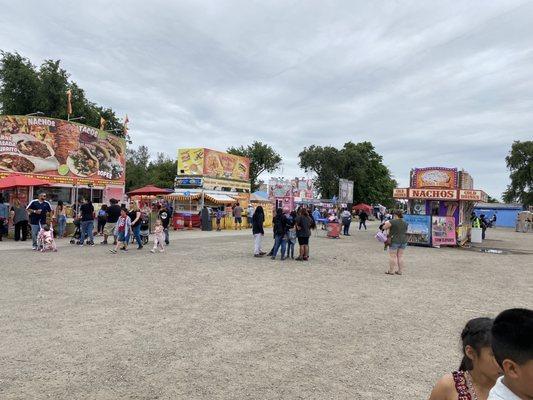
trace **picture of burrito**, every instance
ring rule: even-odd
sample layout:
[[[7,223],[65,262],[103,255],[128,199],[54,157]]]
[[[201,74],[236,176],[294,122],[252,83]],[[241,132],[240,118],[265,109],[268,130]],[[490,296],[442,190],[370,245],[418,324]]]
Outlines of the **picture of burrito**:
[[[35,168],[35,164],[26,157],[22,155],[15,154],[9,153],[0,154],[0,170],[10,171],[15,172],[27,173],[34,172]]]
[[[22,154],[39,158],[46,158],[54,156],[54,151],[50,146],[43,142],[35,140],[21,140],[17,142],[17,147]]]
[[[61,164],[65,164],[71,152],[75,152],[79,149],[80,141],[80,133],[78,127],[74,124],[69,123],[65,121],[58,121],[56,133],[55,138],[55,155],[58,160]]]

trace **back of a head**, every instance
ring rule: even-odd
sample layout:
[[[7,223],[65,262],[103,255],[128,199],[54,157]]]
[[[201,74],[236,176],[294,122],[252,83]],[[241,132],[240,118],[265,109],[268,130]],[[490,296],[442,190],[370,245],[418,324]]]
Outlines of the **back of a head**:
[[[533,310],[527,309],[516,308],[506,310],[499,314],[495,320],[491,331],[492,335],[492,347],[494,355],[499,365],[503,368],[503,364],[504,360],[509,359],[520,365],[524,364],[530,360],[533,360]]]
[[[277,208],[276,210],[276,214],[277,216],[281,216],[283,213],[283,212],[282,208]]]
[[[491,329],[494,321],[491,318],[481,317],[469,320],[466,324],[461,334],[463,357],[460,365],[459,370],[464,371],[468,371],[473,369],[473,365],[471,359],[466,354],[466,347],[469,346],[473,348],[478,355],[479,355],[483,347],[489,347],[491,344]]]

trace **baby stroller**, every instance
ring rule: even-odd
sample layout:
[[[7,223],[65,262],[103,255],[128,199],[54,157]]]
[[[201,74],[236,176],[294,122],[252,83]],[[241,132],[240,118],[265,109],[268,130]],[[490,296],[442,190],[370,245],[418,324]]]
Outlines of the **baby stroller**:
[[[52,224],[48,225],[44,225],[44,226],[40,224],[40,229],[37,238],[37,250],[43,252],[48,251],[52,251],[57,252],[57,246],[54,237]]]
[[[70,244],[76,244],[79,242],[81,235],[81,222],[77,219],[75,219],[74,222],[75,230],[70,240]]]
[[[141,217],[141,222],[140,233],[142,244],[145,245],[147,244],[149,240],[150,228],[150,223],[148,215],[142,212]]]

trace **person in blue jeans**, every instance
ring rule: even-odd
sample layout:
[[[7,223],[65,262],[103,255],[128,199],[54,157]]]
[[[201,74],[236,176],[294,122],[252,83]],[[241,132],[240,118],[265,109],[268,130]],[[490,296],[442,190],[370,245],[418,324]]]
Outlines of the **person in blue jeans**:
[[[35,199],[28,204],[27,209],[29,216],[31,229],[33,250],[37,250],[37,237],[41,226],[46,224],[47,219],[47,215],[52,212],[52,208],[50,204],[46,199],[46,193],[40,192],[37,199]]]
[[[66,212],[63,201],[59,200],[56,208],[54,213],[55,217],[55,219],[57,222],[58,238],[63,238],[65,234],[66,222]]]
[[[131,220],[131,226],[133,235],[138,246],[138,250],[143,248],[142,242],[140,234],[141,222],[141,212],[138,205],[135,201],[130,201],[130,210],[128,214]]]
[[[271,259],[275,259],[279,248],[281,247],[281,260],[285,259],[286,248],[288,227],[287,220],[286,216],[283,214],[283,210],[279,207],[276,211],[276,215],[273,219],[273,230],[275,242],[274,247],[272,254]]]
[[[80,227],[81,229],[79,246],[83,246],[86,238],[88,238],[88,245],[94,246],[93,234],[95,214],[94,207],[89,199],[83,199],[80,208],[81,220]]]

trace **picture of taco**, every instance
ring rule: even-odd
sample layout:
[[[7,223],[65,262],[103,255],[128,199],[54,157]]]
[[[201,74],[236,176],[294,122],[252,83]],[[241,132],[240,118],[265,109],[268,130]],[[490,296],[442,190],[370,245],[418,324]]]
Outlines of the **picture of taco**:
[[[98,170],[99,166],[99,162],[97,158],[93,155],[89,149],[82,147],[77,151],[70,154],[67,158],[67,164],[71,172],[78,176],[83,177],[87,177],[96,174]]]
[[[35,171],[35,164],[29,159],[26,156],[17,154],[9,153],[0,154],[0,170],[25,173],[30,173]]]
[[[121,140],[113,136],[109,136],[108,135],[107,140],[113,147],[116,151],[119,156],[123,156],[124,154],[124,149],[123,144]]]
[[[113,146],[108,145],[112,148],[111,149],[103,143],[99,142],[89,146],[91,153],[95,156],[98,161],[98,170],[106,173],[101,175],[110,179],[118,179],[123,176],[124,169],[121,163],[115,157],[117,156],[116,151]]]
[[[56,133],[55,138],[55,155],[58,160],[61,164],[65,164],[68,157],[71,152],[75,152],[79,149],[80,141],[80,133],[78,128],[75,124],[69,123],[65,121],[58,121]]]

